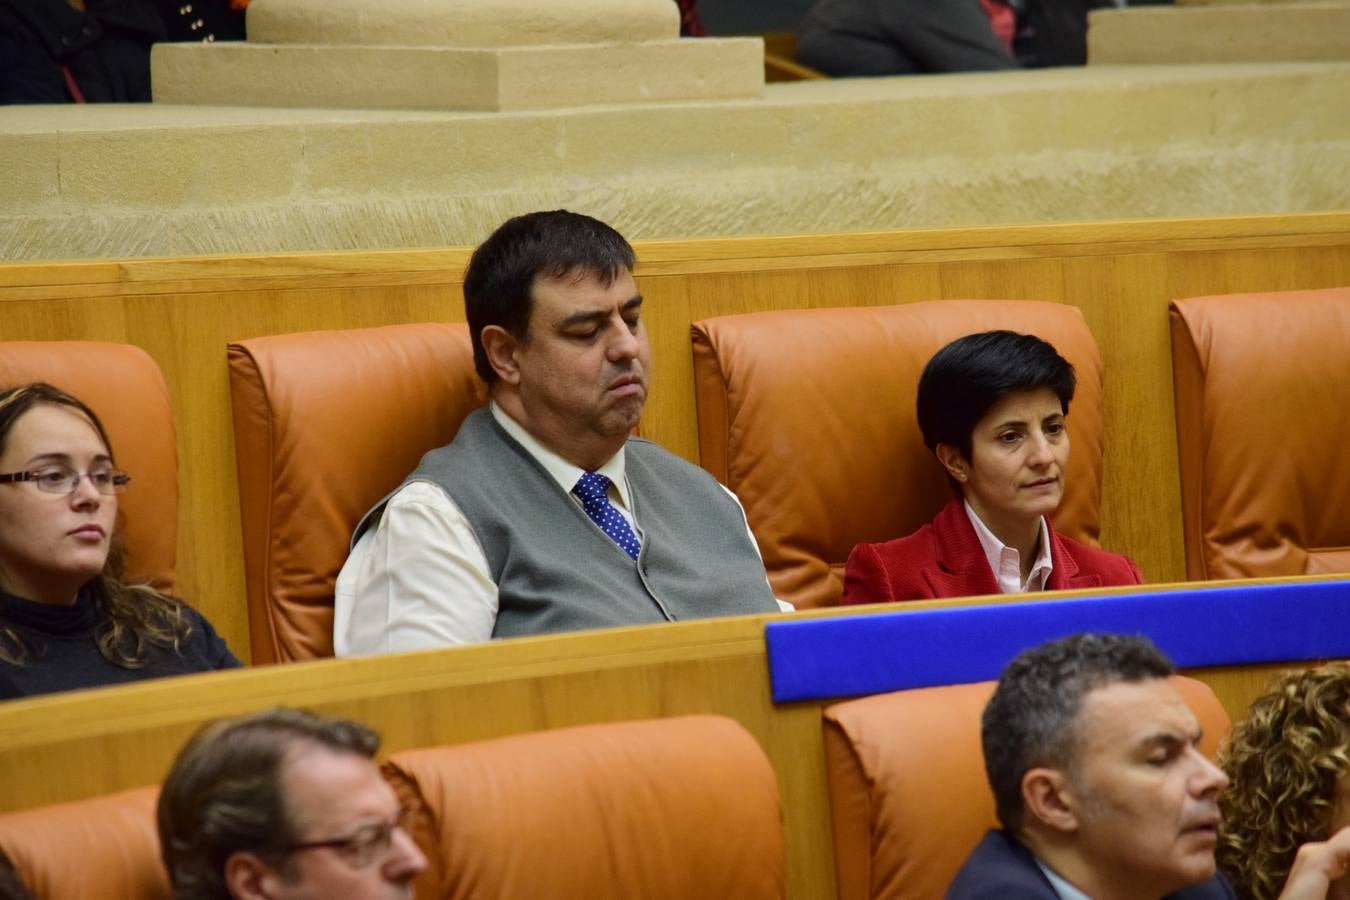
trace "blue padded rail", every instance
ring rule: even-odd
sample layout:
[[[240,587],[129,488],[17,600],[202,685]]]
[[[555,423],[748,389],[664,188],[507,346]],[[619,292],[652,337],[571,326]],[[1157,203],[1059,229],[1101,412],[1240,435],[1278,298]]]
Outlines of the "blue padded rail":
[[[1025,602],[773,622],[765,627],[774,703],[826,699],[914,688],[993,680],[1018,652],[1055,638],[1086,631],[1147,635],[1182,668],[1350,657],[1350,580],[1214,588]]]

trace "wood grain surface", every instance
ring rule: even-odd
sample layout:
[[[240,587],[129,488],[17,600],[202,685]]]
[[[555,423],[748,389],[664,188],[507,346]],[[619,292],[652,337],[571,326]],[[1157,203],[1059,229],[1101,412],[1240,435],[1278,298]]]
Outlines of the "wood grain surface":
[[[689,460],[698,461],[688,325],[709,316],[787,308],[886,304],[945,298],[1040,299],[1080,306],[1102,351],[1105,372],[1106,442],[1102,545],[1131,555],[1153,583],[1185,578],[1166,305],[1173,298],[1237,291],[1313,288],[1350,285],[1350,214],[1276,216],[650,242],[639,244],[639,278],[654,349],[654,384],[641,432]],[[235,464],[225,356],[226,342],[260,335],[424,321],[461,321],[465,249],[0,264],[0,341],[78,339],[128,342],[145,348],[164,370],[177,420],[181,494],[177,583],[183,596],[205,613],[244,659],[249,655]]]

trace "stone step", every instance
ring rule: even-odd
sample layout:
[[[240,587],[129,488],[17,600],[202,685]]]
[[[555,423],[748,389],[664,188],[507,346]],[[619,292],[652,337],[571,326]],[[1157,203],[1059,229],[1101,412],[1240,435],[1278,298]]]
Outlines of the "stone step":
[[[762,42],[757,38],[711,38],[691,40],[676,38],[621,43],[469,48],[426,46],[356,46],[243,42],[156,44],[152,50],[152,90],[155,103],[187,105],[316,108],[505,111],[629,103],[753,98],[761,94],[765,81]]]
[[[1088,64],[1146,64],[1339,61],[1350,60],[1350,3],[1345,0],[1325,0],[1321,2],[1255,2],[1173,6],[1156,6],[1095,10],[1089,15]]]
[[[678,8],[668,0],[379,0],[251,0],[246,42],[156,44],[151,59],[152,95],[156,103],[191,105],[478,111],[532,110],[593,105],[754,98],[764,86],[764,52],[759,38],[680,40]]]
[[[0,108],[0,259],[150,256],[472,245],[510,214],[560,206],[596,214],[635,239],[843,231],[1131,218],[1222,216],[1350,209],[1350,62],[1157,66],[1114,66],[769,84],[760,98],[591,105],[544,111],[454,112],[103,104]]]

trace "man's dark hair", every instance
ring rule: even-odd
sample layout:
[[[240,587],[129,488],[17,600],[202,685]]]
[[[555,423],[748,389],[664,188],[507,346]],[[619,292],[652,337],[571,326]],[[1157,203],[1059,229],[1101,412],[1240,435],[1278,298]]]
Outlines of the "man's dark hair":
[[[224,879],[225,861],[235,852],[252,851],[276,866],[285,862],[288,847],[302,840],[287,809],[281,781],[283,764],[290,753],[305,745],[372,758],[380,746],[377,733],[352,721],[326,719],[304,710],[279,708],[237,719],[214,722],[199,730],[180,751],[163,785],[156,814],[163,855],[176,900],[228,900],[230,894]]]
[[[0,847],[0,900],[35,900],[35,895],[22,879],[15,864],[4,850]]]
[[[1073,367],[1051,344],[1037,337],[1004,330],[997,330],[963,336],[947,344],[930,359],[920,377],[917,394],[917,419],[926,446],[933,451],[939,443],[956,447],[969,461],[974,428],[992,407],[1010,393],[1048,387],[1059,397],[1062,413],[1067,414],[1077,385]]]
[[[1076,723],[1085,696],[1092,690],[1120,682],[1137,682],[1168,677],[1176,671],[1170,660],[1145,636],[1077,634],[1022,652],[1004,670],[982,717],[982,744],[987,775],[996,803],[998,816],[1005,829],[1015,834],[1021,826],[1023,815],[1022,779],[1028,771],[1041,766],[1071,771],[1075,760],[1078,738]]]
[[[517,216],[504,223],[474,251],[465,274],[464,285],[465,306],[476,370],[485,383],[491,384],[499,378],[487,358],[480,338],[484,327],[497,324],[519,340],[525,341],[532,304],[532,287],[537,279],[596,279],[606,287],[635,267],[636,257],[630,244],[612,227],[588,216],[561,209]]]

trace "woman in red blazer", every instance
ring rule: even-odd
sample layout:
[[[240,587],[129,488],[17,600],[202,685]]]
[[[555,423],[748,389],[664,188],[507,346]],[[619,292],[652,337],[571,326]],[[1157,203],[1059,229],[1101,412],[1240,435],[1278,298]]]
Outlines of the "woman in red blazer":
[[[909,536],[878,544],[860,544],[852,550],[846,566],[843,604],[852,604],[1131,584],[1142,582],[1138,568],[1128,558],[1094,549],[1055,533],[1049,520],[1061,501],[1070,443],[1064,423],[1076,384],[1073,368],[1048,342],[1005,330],[965,336],[943,347],[927,364],[918,385],[917,418],[926,444],[945,469],[956,494],[932,521]]]

